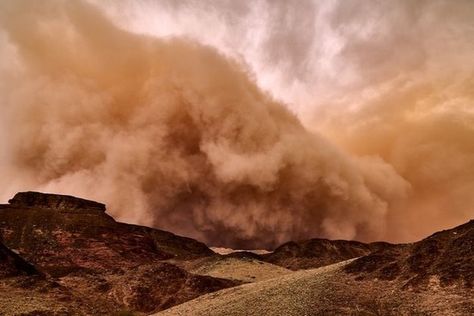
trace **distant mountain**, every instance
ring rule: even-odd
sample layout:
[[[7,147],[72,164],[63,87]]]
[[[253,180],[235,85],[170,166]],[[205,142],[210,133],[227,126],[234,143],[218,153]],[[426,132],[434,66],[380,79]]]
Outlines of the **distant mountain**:
[[[219,252],[225,257],[244,259],[253,259],[263,261],[292,270],[308,269],[315,268],[366,255],[376,250],[390,248],[396,246],[386,242],[364,243],[356,241],[334,240],[315,238],[307,240],[286,242],[272,251],[255,251],[235,250],[223,248],[214,248],[215,251]]]
[[[291,241],[280,246],[270,253],[261,256],[262,260],[293,270],[315,268],[335,263],[349,259],[366,255],[380,248],[391,248],[390,244],[381,242],[377,243],[366,244],[361,242],[341,240],[313,239],[295,242]]]

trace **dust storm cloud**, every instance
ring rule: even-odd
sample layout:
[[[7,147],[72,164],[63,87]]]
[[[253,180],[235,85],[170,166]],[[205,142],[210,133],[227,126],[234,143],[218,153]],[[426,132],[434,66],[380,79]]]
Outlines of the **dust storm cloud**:
[[[356,31],[367,14],[358,6],[341,8],[332,20],[332,24],[340,24],[342,19],[348,28],[341,31],[341,37],[350,38],[340,52],[340,59],[352,69],[351,83],[344,87],[345,94],[339,99],[326,98],[310,119],[311,124],[344,149],[357,155],[375,155],[387,161],[411,186],[411,192],[402,210],[390,213],[387,220],[390,224],[385,236],[391,240],[410,241],[430,234],[434,231],[458,225],[474,217],[474,199],[471,193],[474,189],[474,57],[474,1],[403,1],[399,4],[393,3],[380,5],[372,11],[373,19],[379,22],[365,29],[365,34]]]
[[[364,18],[349,14],[341,7],[315,8],[315,14],[293,28],[298,19],[288,18],[288,28],[294,32],[266,35],[269,23],[255,28],[263,33],[261,41],[244,49],[225,42],[207,42],[185,30],[164,38],[130,32],[93,4],[79,1],[2,1],[0,7],[1,47],[1,93],[0,144],[4,149],[0,157],[1,194],[4,200],[18,190],[31,189],[79,195],[107,202],[109,213],[117,219],[161,228],[200,239],[211,244],[238,247],[271,247],[285,240],[318,237],[370,240],[413,238],[419,231],[415,225],[419,218],[437,215],[426,225],[431,228],[447,220],[454,221],[472,216],[473,156],[472,72],[463,79],[456,72],[456,81],[441,76],[442,70],[426,65],[417,73],[416,65],[425,58],[425,50],[416,50],[396,63],[386,63],[381,48],[407,42],[402,29],[389,41],[374,42],[359,34],[349,33],[357,27],[335,28],[355,40],[341,44],[333,54],[332,71],[341,70],[337,83],[334,74],[310,72],[312,61],[305,54],[318,45],[300,38],[298,34],[320,16],[326,16],[328,23],[341,25],[341,20],[357,23]],[[287,37],[293,37],[292,50],[262,57],[259,52],[284,45]],[[269,22],[286,12],[289,2],[281,2],[269,14]],[[417,17],[396,9],[394,20],[418,21]],[[280,99],[300,105],[293,112]],[[247,17],[246,8],[231,8]],[[224,15],[223,25],[236,19]],[[369,70],[372,60],[380,61],[373,70]],[[228,10],[231,2],[222,2],[223,10]],[[296,82],[292,89],[283,88],[286,84]],[[267,66],[275,59],[276,70]],[[306,1],[308,13],[314,4]],[[411,38],[416,48],[418,38]],[[336,45],[324,42],[321,47]],[[327,58],[328,49],[321,49]]]

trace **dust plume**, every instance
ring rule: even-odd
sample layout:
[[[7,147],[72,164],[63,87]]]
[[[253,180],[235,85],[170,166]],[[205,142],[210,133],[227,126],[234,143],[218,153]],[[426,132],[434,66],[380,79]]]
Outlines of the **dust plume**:
[[[216,47],[231,56],[245,60],[255,72],[257,83],[287,105],[300,119],[306,128],[321,134],[344,150],[358,156],[367,155],[379,157],[391,165],[411,186],[410,195],[398,209],[388,213],[384,238],[393,241],[413,241],[438,230],[461,224],[474,216],[474,201],[471,193],[474,188],[473,114],[474,108],[474,2],[470,0],[407,0],[393,1],[371,0],[317,1],[312,0],[288,1],[259,0],[250,2],[221,1],[165,0],[157,2],[145,0],[139,3],[126,1],[125,11],[122,6],[107,6],[105,11],[136,31],[163,36],[187,36]],[[210,37],[206,31],[206,25],[213,24]]]
[[[405,195],[408,185],[386,164],[376,158],[357,158],[346,155],[319,136],[307,132],[296,118],[281,104],[259,90],[244,67],[219,55],[215,50],[189,41],[176,39],[162,40],[133,34],[118,28],[90,4],[74,1],[22,2],[2,2],[1,23],[20,65],[2,85],[4,122],[1,129],[9,133],[5,147],[8,154],[1,165],[12,174],[3,178],[3,185],[8,194],[23,187],[71,193],[106,201],[112,215],[119,219],[157,226],[215,243],[236,246],[243,241],[269,246],[287,239],[308,237],[316,235],[344,238],[375,238],[380,235],[391,204]]]
[[[402,209],[388,214],[386,238],[397,241],[410,241],[430,234],[435,231],[458,225],[474,217],[474,92],[474,1],[424,1],[393,3],[379,3],[371,12],[370,16],[357,5],[338,8],[330,22],[337,26],[344,21],[345,29],[340,31],[339,36],[351,39],[346,41],[338,56],[353,73],[340,98],[326,98],[317,109],[313,108],[314,116],[307,115],[309,123],[343,148],[357,155],[376,155],[393,166],[396,171],[411,184],[411,193]],[[369,26],[361,27],[365,20]]]
[[[0,3],[0,68],[0,98],[2,114],[0,121],[0,153],[1,198],[6,199],[19,190],[32,189],[78,195],[106,202],[111,215],[120,220],[158,227],[199,239],[214,245],[242,248],[271,247],[286,240],[319,237],[367,240],[412,238],[420,233],[418,220],[438,213],[427,225],[428,230],[448,219],[453,222],[472,215],[473,200],[468,194],[474,184],[472,145],[472,71],[457,72],[454,81],[435,66],[419,65],[427,50],[419,48],[417,34],[407,39],[405,33],[415,25],[431,26],[424,16],[407,3],[400,9],[377,5],[369,20],[356,5],[317,5],[307,0],[301,7],[278,2],[255,28],[246,31],[245,24],[261,16],[247,4],[225,1],[219,3],[226,15],[216,13],[215,28],[197,26],[160,38],[129,31],[91,2],[53,0],[39,2],[6,0]],[[375,44],[356,23],[381,19],[378,12],[392,12],[382,33],[397,30],[392,37],[375,36]],[[183,3],[191,19],[208,2],[163,2],[171,13]],[[327,28],[326,36],[340,41],[311,41],[318,33],[301,32],[314,25]],[[387,45],[401,48],[395,63],[386,62]],[[270,32],[284,18],[286,25],[285,34]],[[207,31],[223,35],[212,41],[201,40]],[[227,33],[245,44],[229,44]],[[291,51],[278,51],[291,38]],[[270,8],[268,2],[258,1],[256,9]],[[439,43],[426,36],[425,47]],[[470,43],[461,49],[454,43],[457,52],[468,52]],[[447,49],[440,58],[452,60]],[[426,12],[439,12],[447,11],[437,7]],[[459,55],[460,65],[466,65],[464,56]],[[398,28],[398,21],[404,22],[404,28]],[[321,65],[326,58],[333,63]]]

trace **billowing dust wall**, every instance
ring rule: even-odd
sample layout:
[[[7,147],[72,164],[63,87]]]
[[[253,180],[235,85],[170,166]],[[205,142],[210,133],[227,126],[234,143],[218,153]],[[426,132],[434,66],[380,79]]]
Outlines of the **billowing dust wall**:
[[[381,239],[400,240],[416,237],[418,218],[425,218],[429,227],[435,227],[447,219],[454,222],[472,216],[474,177],[474,153],[472,98],[472,76],[455,83],[434,73],[429,80],[424,77],[407,80],[408,71],[386,81],[373,72],[373,85],[360,86],[362,91],[375,86],[377,93],[358,96],[351,89],[344,98],[324,98],[325,107],[307,107],[311,99],[305,94],[301,111],[292,112],[281,100],[286,97],[260,89],[258,67],[186,37],[159,38],[125,30],[89,1],[48,1],[4,1],[0,3],[1,55],[0,97],[2,116],[0,120],[0,157],[1,195],[5,199],[17,190],[31,189],[80,195],[107,203],[109,211],[116,219],[162,228],[200,239],[211,244],[239,247],[271,247],[286,240],[319,237],[371,240]],[[347,46],[346,58],[356,58],[358,63],[364,64],[364,49],[362,45]],[[395,72],[387,65],[384,73]]]

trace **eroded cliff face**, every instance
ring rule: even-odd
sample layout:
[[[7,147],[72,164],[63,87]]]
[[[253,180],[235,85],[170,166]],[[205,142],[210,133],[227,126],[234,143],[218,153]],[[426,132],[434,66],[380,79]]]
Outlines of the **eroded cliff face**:
[[[24,270],[18,270],[17,266],[31,268],[31,272],[40,271],[50,280],[59,284],[65,288],[79,295],[70,300],[81,300],[100,307],[92,314],[115,314],[121,309],[143,312],[154,312],[210,292],[235,285],[233,281],[190,274],[177,266],[164,262],[169,259],[184,260],[216,255],[204,244],[192,239],[175,235],[165,231],[117,222],[105,212],[106,208],[104,204],[65,195],[47,194],[36,192],[22,192],[15,195],[8,204],[0,206],[0,232],[7,247],[2,248],[0,243],[0,268],[5,265],[4,271],[9,275],[26,274]],[[157,277],[151,278],[145,271],[153,271]],[[0,299],[0,314],[2,311],[2,303]],[[22,289],[19,295],[25,295]]]
[[[25,207],[44,208],[64,211],[83,210],[96,210],[105,212],[106,208],[104,204],[93,201],[66,195],[53,194],[27,191],[29,192],[18,192],[13,198],[9,200],[9,205],[17,207]]]
[[[205,244],[192,239],[179,236],[160,230],[117,222],[105,212],[106,208],[104,204],[70,196],[35,192],[22,192],[17,194],[10,200],[8,205],[3,205],[0,209],[0,230],[7,245],[25,255],[28,259],[53,273],[57,275],[59,266],[97,269],[101,270],[116,269],[172,258],[184,258],[206,256],[214,254]],[[119,267],[116,262],[121,262]]]

